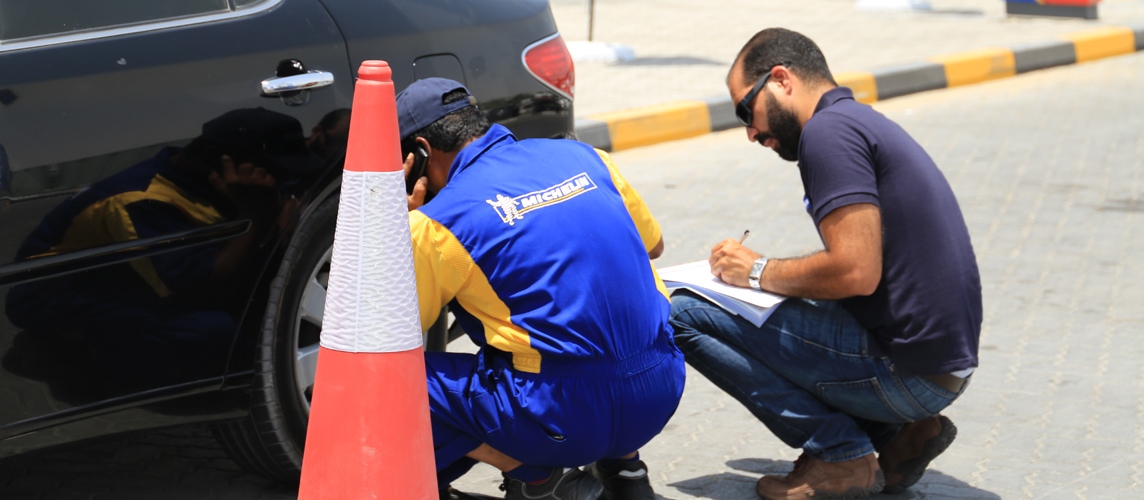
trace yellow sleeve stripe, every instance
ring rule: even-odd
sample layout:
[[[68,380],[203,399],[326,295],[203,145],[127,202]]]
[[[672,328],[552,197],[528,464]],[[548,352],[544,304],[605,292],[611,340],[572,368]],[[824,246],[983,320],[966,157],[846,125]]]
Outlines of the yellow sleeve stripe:
[[[435,322],[443,306],[453,298],[467,277],[468,268],[461,263],[447,261],[440,251],[438,241],[445,238],[455,239],[448,231],[419,211],[409,212],[409,219],[413,252],[413,259],[418,295],[419,311],[422,327],[426,328]]]
[[[630,215],[639,233],[645,249],[649,251],[657,245],[662,236],[661,228],[656,220],[636,190],[624,178],[612,161],[609,154],[598,149],[596,151],[608,169],[613,183],[619,192]]]
[[[635,224],[646,250],[650,251],[658,244],[662,237],[662,232],[658,223],[638,193],[625,179],[611,160],[609,154],[597,148],[597,152],[609,170],[612,180],[624,201],[625,205]],[[652,273],[655,278],[657,288],[665,298],[670,299],[670,295],[652,264]]]
[[[531,347],[529,333],[511,322],[511,311],[495,292],[488,279],[453,233],[441,224],[418,211],[412,211],[409,216],[414,250],[414,264],[422,325],[427,326],[433,324],[443,306],[454,299],[484,325],[485,342],[490,346],[512,354],[514,368],[525,372],[538,373],[542,364],[539,352]]]
[[[652,269],[656,284],[657,290],[670,302],[670,291],[666,287],[659,276],[654,264],[652,264]]]

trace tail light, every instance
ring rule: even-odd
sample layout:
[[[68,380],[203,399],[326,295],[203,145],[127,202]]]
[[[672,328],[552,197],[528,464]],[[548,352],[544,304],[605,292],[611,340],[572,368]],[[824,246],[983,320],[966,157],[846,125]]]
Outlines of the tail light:
[[[523,63],[532,75],[551,88],[569,99],[573,99],[575,91],[575,75],[572,57],[559,33],[558,33],[534,43],[525,48],[522,54]]]

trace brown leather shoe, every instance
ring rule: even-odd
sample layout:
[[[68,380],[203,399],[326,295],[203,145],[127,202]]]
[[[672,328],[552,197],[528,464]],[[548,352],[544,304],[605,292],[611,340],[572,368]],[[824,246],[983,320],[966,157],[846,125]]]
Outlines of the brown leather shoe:
[[[919,481],[931,461],[947,449],[956,437],[957,429],[949,419],[939,414],[926,419],[906,424],[880,453],[878,459],[879,464],[885,474],[886,482],[884,492],[889,493],[900,493]]]
[[[883,475],[873,453],[853,460],[838,462],[823,462],[804,453],[796,460],[794,470],[785,477],[773,476],[764,476],[758,481],[756,491],[764,499],[779,500],[807,499],[812,497],[816,500],[831,499],[845,500],[854,499],[864,499],[881,491],[884,483]]]

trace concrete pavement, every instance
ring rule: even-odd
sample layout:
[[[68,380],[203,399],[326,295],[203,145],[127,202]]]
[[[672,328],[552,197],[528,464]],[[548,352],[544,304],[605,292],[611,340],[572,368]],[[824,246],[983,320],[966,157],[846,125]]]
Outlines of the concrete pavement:
[[[1144,242],[1140,217],[1144,206],[1144,82],[1140,78],[1144,53],[1079,65],[1058,68],[983,84],[903,97],[875,104],[876,108],[900,124],[924,146],[947,176],[962,206],[978,258],[983,284],[985,312],[981,344],[981,365],[965,395],[946,412],[960,428],[959,437],[916,487],[892,498],[1043,499],[1144,499],[1144,305],[1144,266],[1135,255]],[[801,184],[795,167],[749,141],[737,130],[613,153],[618,166],[642,195],[665,229],[666,251],[656,265],[665,266],[705,258],[714,242],[752,230],[748,246],[770,256],[802,255],[822,247],[801,203]],[[759,475],[787,472],[800,451],[787,448],[746,410],[691,369],[680,409],[663,433],[641,450],[661,498],[751,499]],[[500,475],[485,467],[462,479],[457,486],[493,494]]]

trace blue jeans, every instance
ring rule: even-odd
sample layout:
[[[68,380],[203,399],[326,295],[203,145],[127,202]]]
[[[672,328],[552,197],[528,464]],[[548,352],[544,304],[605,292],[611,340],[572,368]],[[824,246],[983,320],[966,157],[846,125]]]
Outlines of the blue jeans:
[[[829,462],[852,460],[879,450],[895,436],[902,424],[931,417],[952,403],[966,387],[954,394],[922,376],[901,376],[887,357],[870,354],[871,335],[846,311],[835,302],[788,299],[781,304],[760,328],[683,289],[672,296],[671,322],[675,330],[675,340],[688,363],[745,406],[788,446],[800,448],[815,458]]]

